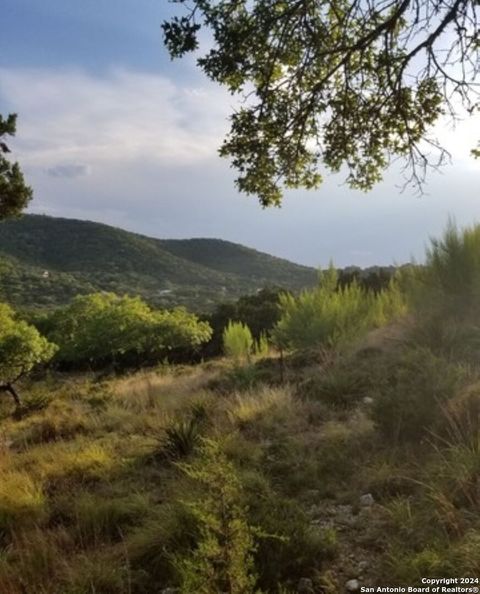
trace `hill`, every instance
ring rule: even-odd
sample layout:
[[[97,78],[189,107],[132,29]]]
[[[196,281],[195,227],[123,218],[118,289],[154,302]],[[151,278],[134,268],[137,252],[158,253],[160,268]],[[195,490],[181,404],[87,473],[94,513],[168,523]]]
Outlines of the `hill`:
[[[317,279],[315,270],[233,243],[215,239],[166,240],[151,238],[99,223],[37,215],[26,215],[20,219],[3,222],[0,226],[0,298],[23,307],[47,307],[65,303],[75,294],[103,290],[140,295],[153,304],[162,306],[183,305],[199,310],[207,309],[217,302],[253,292],[267,285],[274,285],[294,290],[313,285]]]

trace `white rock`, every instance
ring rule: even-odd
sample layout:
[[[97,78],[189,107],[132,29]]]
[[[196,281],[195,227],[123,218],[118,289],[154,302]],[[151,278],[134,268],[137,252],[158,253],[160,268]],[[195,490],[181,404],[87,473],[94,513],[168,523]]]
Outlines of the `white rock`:
[[[369,565],[368,561],[363,560],[358,563],[358,568],[360,572],[362,572],[367,569]]]
[[[369,507],[373,505],[375,501],[374,500],[372,493],[368,493],[361,496],[359,501],[361,506],[365,507]]]
[[[358,580],[356,579],[350,579],[345,585],[347,591],[350,592],[357,592],[360,588],[360,584]]]

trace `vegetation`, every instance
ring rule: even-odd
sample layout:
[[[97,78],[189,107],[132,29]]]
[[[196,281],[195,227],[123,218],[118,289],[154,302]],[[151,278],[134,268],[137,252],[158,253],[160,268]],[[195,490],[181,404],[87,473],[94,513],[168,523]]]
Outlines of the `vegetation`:
[[[192,349],[209,340],[212,333],[208,323],[199,321],[196,316],[181,308],[169,311],[163,310],[154,311],[139,298],[119,297],[111,293],[98,293],[85,296],[76,297],[69,306],[59,309],[44,320],[47,336],[59,346],[56,357],[57,361],[79,367],[86,364],[99,368],[112,363],[115,367],[150,365],[160,362],[171,353],[185,349]]]
[[[229,157],[238,173],[237,184],[240,191],[257,196],[263,206],[280,205],[283,188],[301,187],[314,188],[321,184],[320,164],[332,172],[347,171],[347,181],[351,187],[368,190],[382,178],[382,173],[394,157],[405,157],[411,176],[409,181],[421,188],[426,171],[444,162],[448,152],[432,137],[432,127],[443,114],[471,114],[478,108],[476,86],[479,71],[478,8],[475,0],[391,1],[373,0],[366,5],[361,2],[302,0],[257,0],[219,3],[215,0],[179,0],[182,12],[163,24],[166,48],[174,59],[199,49],[202,40],[207,50],[196,62],[205,74],[230,92],[247,98],[231,116],[231,130],[220,150],[221,155]],[[204,38],[200,29],[206,29],[210,35]]]
[[[366,291],[354,280],[350,285],[339,286],[338,272],[332,266],[329,271],[321,275],[317,289],[305,291],[298,297],[287,294],[280,298],[281,317],[273,332],[274,340],[279,346],[296,349],[319,347],[335,347],[350,342],[370,330],[386,323],[394,317],[402,313],[403,307],[402,296],[393,281],[386,290],[378,293]]]
[[[237,362],[245,361],[249,361],[254,348],[254,341],[249,328],[244,324],[240,322],[229,322],[224,331],[223,337],[224,349],[225,354]]]
[[[17,118],[16,114],[11,114],[5,119],[0,114],[0,221],[9,217],[18,215],[28,204],[32,197],[32,189],[25,184],[24,178],[18,163],[12,163],[5,157],[10,151],[5,141],[7,136],[14,136],[16,131],[16,122]]]
[[[80,297],[42,321],[45,333],[56,333],[59,351],[70,353],[70,373],[55,370],[20,379],[24,400],[20,416],[7,398],[0,401],[0,591],[10,594],[158,594],[169,588],[185,593],[282,594],[286,592],[337,593],[354,577],[363,585],[420,586],[422,578],[477,576],[480,569],[480,534],[478,486],[480,478],[480,404],[479,343],[474,339],[479,315],[475,294],[480,267],[477,227],[460,231],[451,224],[442,239],[431,242],[425,267],[412,267],[384,289],[370,291],[355,281],[343,286],[333,268],[324,275],[318,287],[300,296],[282,296],[279,321],[273,333],[284,348],[283,369],[274,350],[266,358],[248,357],[256,340],[244,322],[231,322],[224,335],[237,364],[221,358],[187,366],[162,363],[160,354],[179,339],[203,341],[210,333],[206,324],[185,311],[155,311],[139,299],[103,294]],[[134,352],[137,365],[156,363],[156,367],[111,376],[105,371],[114,359],[122,370]],[[3,327],[23,328],[27,325],[2,305]],[[85,360],[98,363],[100,374],[84,370]]]
[[[104,291],[141,297],[156,307],[170,307],[183,305],[202,313],[210,311],[220,302],[232,300],[246,294],[252,294],[266,286],[278,286],[284,289],[298,290],[315,284],[317,271],[234,244],[218,240],[162,240],[149,238],[97,223],[32,215],[25,215],[21,219],[2,223],[0,227],[0,299],[11,303],[14,307],[47,308],[67,304],[75,295]]]
[[[13,385],[21,378],[32,371],[35,366],[51,359],[56,350],[56,346],[48,341],[33,327],[22,321],[16,320],[10,307],[0,302],[0,392],[9,392],[15,400],[16,404],[20,406],[20,399]]]

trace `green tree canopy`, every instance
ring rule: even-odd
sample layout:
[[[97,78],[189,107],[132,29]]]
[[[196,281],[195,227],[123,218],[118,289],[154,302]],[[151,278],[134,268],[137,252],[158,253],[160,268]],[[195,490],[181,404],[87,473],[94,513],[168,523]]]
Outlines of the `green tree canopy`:
[[[57,358],[62,361],[70,363],[90,363],[96,365],[112,362],[130,361],[141,358],[144,363],[159,361],[174,349],[197,347],[211,337],[211,327],[205,322],[200,322],[195,315],[182,308],[178,308],[171,311],[153,310],[138,297],[118,296],[112,293],[96,293],[89,295],[76,297],[71,304],[54,312],[46,324],[49,329],[47,334],[60,347]]]
[[[16,129],[16,114],[10,114],[5,120],[0,114],[0,221],[5,218],[18,215],[28,204],[32,197],[32,189],[25,184],[24,178],[18,163],[12,163],[5,157],[10,151],[5,141],[5,136],[14,136]]]
[[[21,377],[27,374],[38,364],[46,362],[54,355],[57,347],[40,334],[37,329],[23,321],[16,320],[12,308],[0,302],[0,391],[7,391],[11,393],[18,405],[19,403],[18,396],[13,386]]]
[[[184,13],[163,24],[166,45],[172,57],[180,57],[199,48],[199,30],[203,27],[209,31],[207,52],[197,62],[208,77],[224,86],[233,94],[241,94],[247,98],[231,118],[231,130],[219,153],[229,157],[238,173],[237,186],[244,193],[256,195],[264,206],[280,204],[284,187],[316,187],[322,182],[319,164],[334,172],[346,169],[349,186],[367,190],[381,179],[384,169],[394,157],[407,158],[407,180],[420,188],[428,168],[441,165],[448,153],[430,134],[432,126],[444,112],[455,115],[460,104],[471,112],[478,106],[474,84],[479,72],[480,48],[478,33],[479,4],[477,0],[369,0],[174,0],[184,8]]]

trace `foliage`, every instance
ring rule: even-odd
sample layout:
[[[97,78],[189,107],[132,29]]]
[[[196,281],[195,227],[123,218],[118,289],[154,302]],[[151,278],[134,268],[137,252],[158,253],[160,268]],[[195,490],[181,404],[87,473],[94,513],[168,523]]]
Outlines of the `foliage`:
[[[16,320],[10,307],[5,304],[0,303],[0,387],[9,387],[19,379],[30,372],[36,365],[49,361],[56,351],[56,346],[51,343],[32,326],[23,321]]]
[[[438,430],[442,411],[442,405],[454,396],[456,392],[468,376],[465,369],[458,365],[449,362],[424,348],[413,348],[406,351],[400,358],[393,359],[388,370],[388,384],[380,389],[375,397],[372,413],[377,425],[383,436],[394,442],[420,439],[426,436],[428,431]]]
[[[162,240],[146,237],[97,223],[35,215],[24,215],[21,219],[2,222],[0,236],[0,299],[24,307],[47,308],[68,303],[75,295],[104,291],[120,294],[139,295],[150,304],[163,308],[183,305],[198,312],[211,312],[219,302],[238,299],[242,295],[251,294],[251,298],[242,302],[240,309],[248,318],[229,317],[247,322],[257,338],[257,323],[263,331],[263,315],[267,315],[269,296],[256,298],[256,292],[264,286],[278,286],[285,289],[298,290],[315,284],[316,274],[314,269],[296,264],[235,244],[215,239],[193,240]]]
[[[228,324],[232,320],[243,323],[248,326],[255,340],[260,341],[262,336],[268,336],[280,317],[280,310],[279,303],[280,295],[286,290],[275,287],[263,289],[254,294],[241,296],[236,302],[226,303],[220,303],[206,319],[211,326],[213,331],[212,339],[203,351],[207,356],[216,356],[223,354],[223,333]]]
[[[427,250],[425,266],[413,268],[410,272],[411,280],[411,290],[414,303],[423,315],[453,318],[455,321],[470,320],[476,324],[480,316],[480,225],[475,225],[459,230],[451,219],[441,239],[432,239],[430,246]]]
[[[31,188],[25,185],[24,178],[18,163],[12,163],[4,156],[10,152],[5,142],[5,136],[14,136],[16,131],[16,114],[10,114],[5,120],[0,114],[0,221],[5,218],[19,215],[23,209],[27,206],[32,197],[32,192]]]
[[[255,580],[253,559],[254,545],[254,529],[249,525],[242,493],[242,486],[234,467],[227,459],[219,443],[211,440],[204,440],[200,459],[189,465],[182,463],[181,467],[187,475],[202,485],[205,491],[204,496],[199,500],[188,505],[199,523],[199,538],[196,547],[190,555],[178,559],[177,564],[181,579],[181,592],[188,594],[195,591],[204,594],[215,594],[219,592],[227,592],[231,594],[250,594],[254,589]]]
[[[382,325],[403,311],[403,300],[398,289],[394,283],[390,284],[389,289],[377,294],[363,290],[355,281],[345,287],[338,287],[338,274],[332,265],[329,270],[320,276],[319,284],[316,289],[305,291],[298,297],[284,295],[281,299],[282,316],[273,333],[274,342],[279,346],[294,349],[302,349],[321,346],[338,346],[357,338],[369,330]]]
[[[185,418],[175,419],[165,428],[164,436],[160,441],[161,453],[171,460],[181,459],[193,453],[200,443],[202,430],[206,421],[206,410],[202,407],[197,407],[192,410],[189,417],[185,415]]]
[[[234,322],[230,321],[224,331],[223,336],[224,351],[227,356],[237,362],[249,360],[254,347],[254,341],[250,330],[247,325],[240,322]]]
[[[297,500],[278,495],[265,478],[258,474],[250,472],[243,478],[249,494],[249,515],[252,522],[259,526],[266,537],[260,539],[255,555],[256,563],[259,569],[259,584],[262,592],[282,592],[278,587],[279,583],[288,583],[296,586],[300,578],[312,573],[312,570],[319,569],[325,560],[335,556],[335,536],[332,535],[329,543],[327,531],[310,524],[310,519]]]
[[[121,297],[111,293],[97,293],[75,298],[69,306],[59,309],[52,314],[47,324],[50,328],[48,335],[59,345],[58,360],[69,363],[88,363],[98,366],[110,363],[123,364],[136,364],[141,360],[143,364],[159,362],[172,351],[183,348],[196,347],[210,338],[211,331],[207,323],[199,321],[196,316],[181,308],[170,311],[154,311],[139,298]]]
[[[421,187],[426,168],[445,161],[445,152],[430,135],[431,128],[445,111],[459,113],[459,103],[471,114],[476,104],[475,83],[479,71],[478,14],[476,0],[428,2],[396,0],[390,3],[374,0],[366,5],[361,2],[302,0],[245,0],[222,2],[214,0],[178,0],[185,12],[163,24],[166,47],[173,59],[199,49],[201,27],[209,31],[206,53],[198,59],[198,65],[210,79],[247,98],[231,117],[231,130],[220,151],[223,156],[228,156],[239,173],[236,184],[242,192],[256,195],[263,206],[280,205],[283,187],[315,188],[323,181],[318,169],[321,163],[334,173],[347,168],[347,182],[353,187],[368,190],[381,179],[383,171],[395,155],[406,158],[412,174],[411,181]],[[438,163],[421,145],[425,140],[438,151]],[[451,99],[455,93],[459,101]]]

